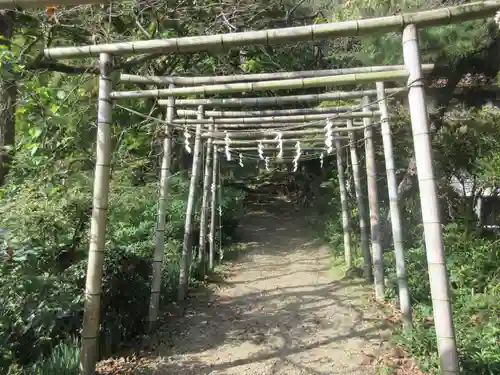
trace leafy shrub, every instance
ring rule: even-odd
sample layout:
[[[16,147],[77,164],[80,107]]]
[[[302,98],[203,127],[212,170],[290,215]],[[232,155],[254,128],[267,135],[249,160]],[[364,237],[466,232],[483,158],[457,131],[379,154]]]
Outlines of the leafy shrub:
[[[499,255],[498,242],[468,235],[464,229],[453,223],[445,227],[444,236],[448,269],[453,300],[453,312],[459,353],[464,373],[483,375],[499,374],[500,370],[500,354],[498,350],[498,339],[500,335],[500,273],[498,266]],[[414,323],[416,328],[410,333],[400,333],[397,338],[415,357],[419,359],[424,370],[431,371],[438,371],[437,348],[434,327],[432,323],[432,307],[424,245],[407,250],[406,261],[410,288],[413,299],[415,316]],[[387,254],[386,267],[390,279],[395,279],[394,263],[391,255]],[[396,295],[395,284],[389,294]]]
[[[36,180],[26,181],[24,185],[10,186],[3,190],[4,200],[0,206],[0,226],[8,231],[5,243],[12,249],[13,256],[0,263],[0,369],[3,373],[13,363],[27,365],[37,358],[48,356],[52,349],[56,356],[62,349],[57,344],[79,333],[83,311],[83,292],[86,275],[91,188],[90,175],[81,174],[58,184]],[[119,174],[114,177],[111,187],[107,226],[105,262],[103,276],[101,310],[101,355],[106,356],[117,350],[122,343],[145,331],[150,293],[151,262],[155,244],[155,237],[158,183],[134,186]],[[161,302],[168,303],[175,297],[179,275],[179,261],[184,229],[184,215],[187,199],[187,184],[185,176],[172,177],[167,216],[166,256],[162,279],[163,292]],[[234,221],[240,210],[238,200],[242,195],[237,191],[225,188],[223,203],[223,226]],[[230,236],[228,229],[234,229],[229,225],[223,230]]]
[[[57,344],[49,356],[38,361],[23,372],[23,375],[76,375],[79,373],[80,345],[78,340],[74,338],[74,339],[64,341]]]
[[[65,338],[67,334],[65,324],[66,318],[81,310],[81,291],[65,274],[59,275],[53,275],[39,270],[26,264],[19,260],[15,259],[9,262],[2,262],[0,269],[0,324],[1,358],[0,368],[4,368],[14,361],[26,364],[35,357],[40,355],[49,350],[54,342]]]
[[[498,348],[500,333],[500,295],[499,242],[472,234],[460,225],[453,223],[445,227],[444,236],[447,264],[453,300],[453,312],[460,360],[465,374],[484,375],[500,374],[500,355]],[[406,220],[406,238],[405,259],[414,312],[414,328],[410,333],[399,331],[395,336],[396,341],[407,349],[414,358],[418,359],[423,370],[438,373],[438,354],[434,327],[425,247],[422,235],[422,227],[418,220],[419,216],[411,214]],[[318,220],[321,225],[320,231],[322,235],[331,245],[335,256],[343,256],[343,236],[338,195],[338,191],[332,191],[327,213]],[[384,255],[385,268],[388,280],[387,297],[397,299],[397,282],[394,255],[392,251],[386,251]],[[353,249],[359,248],[359,238],[357,228],[353,227]],[[352,225],[358,225],[357,212],[352,210]],[[413,201],[405,205],[412,210]],[[350,206],[355,208],[355,202],[351,202]],[[358,256],[357,262],[361,262]]]

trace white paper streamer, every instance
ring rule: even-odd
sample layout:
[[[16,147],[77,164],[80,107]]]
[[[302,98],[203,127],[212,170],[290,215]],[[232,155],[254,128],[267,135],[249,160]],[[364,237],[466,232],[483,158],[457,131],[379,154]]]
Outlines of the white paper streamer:
[[[298,162],[302,153],[301,147],[300,145],[300,141],[297,141],[296,146],[295,144],[296,152],[296,153],[293,160],[293,165],[294,167],[293,172],[296,172],[298,169]]]
[[[231,161],[232,160],[231,157],[230,148],[231,140],[227,131],[225,131],[225,152],[227,161]]]
[[[242,153],[239,153],[239,163],[240,167],[243,167],[244,166],[243,161],[243,157]]]
[[[190,154],[192,153],[192,149],[191,148],[189,139],[191,138],[191,134],[186,130],[185,129],[184,136],[185,140],[184,142],[185,146],[185,150]]]
[[[320,167],[323,168],[324,160],[324,152],[321,152],[320,157]]]
[[[265,157],[265,167],[266,171],[267,171],[271,170],[269,168],[269,157]]]
[[[327,148],[327,153],[330,154],[333,150],[333,124],[331,120],[327,118],[325,129],[326,130],[325,135],[325,144]]]
[[[275,147],[279,149],[279,151],[277,157],[277,159],[282,159],[283,153],[283,148],[282,133],[278,133],[275,139],[277,142],[278,140],[278,145]]]
[[[261,160],[264,160],[264,149],[263,145],[261,141],[259,141],[258,148],[258,154]]]

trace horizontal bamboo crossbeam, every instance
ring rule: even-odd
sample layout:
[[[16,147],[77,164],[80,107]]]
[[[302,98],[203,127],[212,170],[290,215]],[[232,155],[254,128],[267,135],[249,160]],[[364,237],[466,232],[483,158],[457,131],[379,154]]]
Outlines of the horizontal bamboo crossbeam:
[[[247,139],[238,139],[236,140],[231,140],[230,147],[231,149],[232,145],[239,145],[252,144],[261,142],[263,144],[277,144],[279,141],[272,139],[260,139],[262,140],[254,139],[249,140]],[[303,138],[298,138],[294,139],[282,139],[282,143],[294,143],[299,142],[303,143],[312,142],[324,141],[324,138],[309,138],[311,139]],[[218,145],[225,145],[225,141],[216,139],[213,142],[213,144]]]
[[[387,65],[383,66],[376,66],[336,69],[316,70],[266,73],[254,74],[245,74],[221,76],[196,76],[192,77],[172,76],[144,76],[125,74],[120,75],[120,82],[142,84],[155,84],[164,85],[173,84],[181,86],[211,85],[224,83],[245,82],[274,80],[304,78],[318,77],[359,73],[388,71],[405,69],[405,65]],[[422,64],[423,71],[430,71],[434,68],[434,64]]]
[[[316,127],[320,128],[324,128],[325,124],[323,123],[318,124],[316,121],[311,123],[297,123],[293,124],[289,123],[268,123],[246,124],[219,124],[218,127],[219,130],[230,129],[237,129],[241,130],[246,129],[259,129],[274,128],[278,129],[280,128],[300,126],[302,128],[312,128]],[[334,126],[345,126],[345,121],[332,121]],[[355,121],[353,124],[362,125],[362,121]]]
[[[236,151],[257,151],[258,153],[258,149],[257,145],[252,147],[231,147],[231,150]],[[318,147],[310,147],[308,146],[300,149],[303,151],[319,151],[326,150],[326,146]],[[263,150],[264,152],[275,151],[276,151],[276,147],[264,147]],[[283,147],[282,150],[285,151],[289,151],[296,150],[296,148],[294,147]],[[219,150],[220,152],[224,152],[224,148],[220,148]]]
[[[295,109],[272,110],[250,111],[213,111],[209,110],[204,113],[206,117],[246,117],[269,116],[303,115],[312,114],[324,114],[343,113],[352,111],[361,110],[360,106],[338,106],[334,107],[301,108]],[[177,116],[181,117],[196,116],[197,112],[196,110],[189,110],[177,109]],[[376,106],[370,106],[371,109],[376,109]]]
[[[372,118],[380,115],[379,111],[364,111],[362,112],[358,112],[334,114],[318,114],[306,115],[284,116],[253,117],[233,118],[220,118],[204,119],[200,120],[196,119],[176,119],[172,121],[173,124],[180,125],[213,124],[244,124],[277,123],[281,123],[285,122],[292,123],[298,123],[319,120],[323,120],[331,118],[333,120],[360,118]]]
[[[201,133],[202,138],[208,138],[212,137],[219,138],[224,137],[227,133],[232,138],[271,137],[280,134],[284,137],[298,135],[325,134],[326,130],[323,126],[318,128],[308,129],[301,129],[279,130],[275,129],[271,130],[266,130],[233,131],[231,132],[227,131],[222,131],[219,127],[217,131]],[[332,133],[344,133],[366,129],[364,125],[359,126],[343,127],[338,127],[332,128]],[[346,137],[340,136],[335,136],[336,139],[343,139]]]
[[[299,89],[319,87],[327,87],[333,85],[341,85],[365,83],[372,83],[378,81],[404,80],[408,78],[408,72],[406,69],[389,71],[368,73],[359,73],[311,78],[305,78],[244,83],[235,83],[175,88],[132,91],[115,91],[111,93],[111,99],[175,97],[190,95],[206,95],[251,92],[257,92],[275,90]]]
[[[283,164],[291,164],[292,160],[289,158],[278,158],[278,154],[277,152],[269,158],[268,162],[270,166],[278,165]],[[320,153],[316,155],[312,154],[302,155],[300,159],[299,158],[299,163],[303,162],[301,161],[313,160],[312,156],[316,156],[319,157]],[[306,159],[303,157],[306,157],[308,156],[310,157]]]
[[[377,93],[375,89],[369,89],[371,90],[343,91],[330,92],[319,94],[313,94],[267,97],[240,98],[220,99],[176,99],[176,106],[197,106],[201,105],[215,107],[256,107],[277,106],[291,104],[319,103],[323,101],[328,101],[348,99],[354,99],[361,98],[365,96],[374,97]],[[386,89],[386,95],[393,95],[406,93],[406,89],[402,87],[400,88],[392,88]],[[157,101],[160,106],[167,106],[167,99],[161,99]]]
[[[386,33],[392,31],[401,31],[406,25],[413,24],[420,28],[458,23],[463,21],[493,16],[496,11],[500,10],[500,0],[489,0],[462,5],[376,18],[372,18],[332,23],[317,24],[294,27],[203,36],[197,36],[104,44],[69,47],[57,47],[45,49],[44,53],[47,58],[54,59],[64,59],[81,57],[96,56],[102,53],[108,53],[112,55],[129,55],[155,53],[191,53],[195,52],[224,50],[251,45],[271,45],[303,41],[313,41],[340,37],[364,35],[372,35],[376,33]]]
[[[279,106],[291,104],[302,104],[319,103],[323,101],[327,101],[357,99],[361,98],[365,96],[372,97],[376,96],[376,90],[371,89],[366,90],[352,91],[342,91],[328,92],[320,94],[313,94],[266,97],[241,98],[219,99],[177,99],[176,104],[181,107],[187,107],[203,105],[206,107],[262,107]],[[387,96],[397,96],[408,93],[404,86],[399,88],[387,88],[385,91]],[[163,106],[167,105],[167,99],[158,100],[159,105]],[[490,87],[486,90],[496,91],[500,91],[500,88],[494,87]],[[464,89],[456,89],[455,92],[459,94],[465,91]]]
[[[24,8],[44,8],[50,6],[72,6],[76,5],[99,4],[104,4],[109,3],[109,0],[0,0],[0,9]]]
[[[283,136],[311,135],[316,135],[325,134],[325,129],[301,129],[299,130],[273,131],[259,131],[237,132],[228,132],[230,138],[250,138],[263,137],[276,136],[279,132]],[[360,127],[342,128],[333,128],[331,133],[342,133],[360,130],[362,130],[366,127],[361,126]],[[221,138],[225,137],[226,133],[218,131],[216,132],[208,132],[202,133],[202,138],[211,138],[209,137]],[[335,139],[349,139],[346,137],[340,136],[336,136]]]

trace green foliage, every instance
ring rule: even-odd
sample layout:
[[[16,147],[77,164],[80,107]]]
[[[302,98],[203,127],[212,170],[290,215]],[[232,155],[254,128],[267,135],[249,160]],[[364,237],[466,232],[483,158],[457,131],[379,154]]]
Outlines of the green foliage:
[[[75,339],[71,339],[57,344],[49,356],[38,361],[29,368],[24,371],[23,375],[51,375],[55,374],[62,375],[77,375],[79,372],[80,347],[79,340]]]
[[[81,308],[81,292],[71,275],[66,274],[56,275],[49,274],[15,259],[9,262],[2,262],[0,269],[0,289],[1,293],[0,302],[0,333],[1,347],[0,368],[5,369],[13,362],[27,363],[32,355],[39,355],[50,348],[53,341],[63,337],[66,333],[65,318],[67,314],[71,315],[79,312]]]
[[[86,271],[87,235],[89,224],[90,190],[91,182],[89,176],[79,176],[67,179],[62,186],[49,186],[43,181],[31,180],[20,186],[10,186],[5,189],[4,203],[0,208],[0,227],[9,230],[6,240],[13,252],[12,260],[0,263],[0,334],[3,368],[13,362],[25,364],[49,352],[52,347],[70,335],[77,334],[80,329],[83,305],[82,294]],[[157,183],[133,187],[118,173],[111,187],[106,250],[103,279],[101,309],[101,355],[108,355],[117,350],[122,343],[144,332],[148,313],[152,253],[154,249],[154,232],[156,224]],[[162,303],[169,303],[175,295],[179,274],[179,254],[183,234],[185,206],[187,199],[187,182],[183,176],[172,177],[172,189],[169,198],[166,239],[167,254],[164,266]],[[223,203],[225,231],[229,237],[239,210],[236,199],[242,195],[227,188]]]
[[[458,346],[464,373],[483,375],[497,374],[500,369],[500,356],[498,352],[498,339],[500,332],[500,306],[497,302],[500,298],[500,280],[498,242],[478,237],[467,235],[463,228],[455,224],[450,224],[445,229],[444,235],[451,289],[452,288],[454,321],[458,342]],[[405,346],[414,357],[418,359],[425,371],[437,372],[437,349],[432,314],[426,257],[423,244],[407,250],[406,260],[409,283],[414,309],[414,330],[410,332],[400,332],[396,340]],[[385,261],[389,279],[396,280],[393,256],[387,253]],[[397,290],[395,280],[388,291],[388,296],[396,296]]]
[[[453,299],[453,309],[460,360],[466,374],[492,375],[500,372],[500,358],[497,347],[500,330],[499,308],[500,274],[498,267],[498,241],[477,230],[481,225],[480,219],[466,212],[471,200],[460,197],[449,185],[452,178],[457,178],[464,183],[470,180],[474,183],[472,190],[473,197],[477,198],[488,189],[495,191],[500,173],[497,163],[500,147],[498,136],[498,110],[494,107],[469,108],[462,105],[458,105],[451,108],[433,138],[434,163],[440,189],[440,200],[445,224],[444,237],[448,268]],[[437,347],[434,326],[426,257],[421,220],[420,197],[416,188],[413,193],[406,194],[400,202],[403,215],[406,266],[414,312],[414,329],[410,332],[398,332],[395,339],[414,357],[418,360],[423,370],[438,373]],[[321,225],[321,234],[331,244],[336,257],[343,258],[343,239],[336,176],[328,182],[332,189],[317,205],[324,207],[329,203],[327,213],[317,220]],[[391,120],[396,170],[401,178],[412,155],[411,129],[407,111],[402,108],[393,111]],[[386,298],[397,299],[397,285],[394,256],[389,242],[384,257],[385,268],[389,282]],[[379,181],[378,191],[382,211],[388,206],[387,191],[380,140],[376,141],[376,158]],[[354,197],[350,196],[354,248],[358,255],[354,262],[360,262],[358,219]],[[358,152],[363,159],[363,149],[359,146]],[[348,167],[347,179],[352,178]],[[463,220],[466,213],[470,222]]]
[[[161,2],[114,2],[112,12],[107,7],[58,8],[58,23],[48,23],[42,9],[18,13],[10,51],[0,45],[0,79],[17,82],[15,158],[6,185],[0,188],[0,227],[8,229],[1,251],[11,250],[0,264],[0,371],[5,372],[12,362],[28,364],[38,357],[44,358],[29,375],[70,374],[77,357],[76,344],[65,343],[81,326],[82,292],[85,277],[94,157],[97,80],[96,75],[69,75],[64,72],[95,72],[93,59],[83,59],[78,67],[45,61],[40,52],[48,45],[82,45],[114,40],[165,38],[289,26],[385,15],[443,5],[431,0],[398,1],[354,0],[310,6],[284,1],[242,1],[237,4],[205,0],[190,0],[166,5]],[[106,355],[144,329],[149,293],[151,257],[153,251],[160,147],[159,124],[115,107],[112,128],[114,152],[103,283],[101,354]],[[402,64],[401,34],[394,34],[275,46],[256,46],[221,54],[192,54],[143,58],[116,57],[115,62],[122,72],[157,75],[204,75],[293,70],[307,70],[380,64]],[[496,243],[463,234],[449,225],[446,237],[460,348],[464,366],[473,374],[485,374],[489,365],[500,362],[493,350],[498,335],[498,274],[494,272]],[[455,119],[445,119],[433,142],[445,206],[466,206],[445,188],[453,175],[478,181],[477,191],[499,184],[500,146],[498,138],[499,113],[487,107],[476,110],[455,107]],[[405,343],[426,367],[435,369],[435,336],[427,320],[430,315],[429,285],[421,282],[426,271],[418,194],[414,193],[404,198],[404,220],[410,280],[417,315],[415,332]],[[162,304],[169,303],[176,294],[188,181],[185,171],[190,162],[178,142],[174,142],[174,159],[167,217],[166,256],[162,278]],[[472,21],[420,31],[420,40],[425,62],[443,61],[444,67],[489,45],[498,32],[485,21]],[[343,245],[336,175],[330,171],[320,174],[313,162],[287,186],[315,207],[325,236],[339,254]],[[406,110],[398,110],[392,118],[397,173],[402,176],[412,156],[411,128]],[[218,240],[226,243],[233,238],[244,197],[240,191],[224,188],[222,205],[224,237]],[[163,115],[152,100],[120,102],[152,117]],[[257,171],[251,162],[231,173],[222,165],[223,175],[237,176]],[[382,143],[376,139],[378,172],[383,177]],[[311,185],[322,179],[328,184],[321,194],[311,195]],[[349,196],[354,233],[358,219],[353,196]],[[379,188],[382,208],[388,205],[384,178]],[[462,209],[454,207],[447,221],[459,223]],[[335,101],[324,105],[351,105],[352,101]],[[386,254],[389,270],[393,272],[391,254]],[[296,90],[292,94],[311,93],[317,90]],[[354,235],[355,248],[359,248],[359,239]],[[396,296],[393,288],[388,296]]]
[[[14,53],[4,44],[0,44],[0,79],[7,80],[11,80],[16,78],[18,74],[22,72],[24,68],[24,66],[20,64],[15,53]]]
[[[448,63],[453,63],[461,57],[474,51],[479,51],[484,47],[490,44],[497,32],[489,20],[473,20],[454,25],[449,25],[424,29],[419,31],[420,45],[424,62],[431,62],[442,61]],[[402,1],[398,0],[388,2],[377,0],[350,0],[345,2],[341,8],[332,9],[332,20],[344,20],[374,17],[381,17],[406,12],[431,9],[443,6],[443,2],[438,2],[431,0]],[[359,38],[347,38],[352,40],[345,45],[357,45],[349,50],[359,63],[368,65],[391,64],[401,64],[403,60],[402,55],[402,46],[401,33],[391,33],[382,35],[366,36]]]

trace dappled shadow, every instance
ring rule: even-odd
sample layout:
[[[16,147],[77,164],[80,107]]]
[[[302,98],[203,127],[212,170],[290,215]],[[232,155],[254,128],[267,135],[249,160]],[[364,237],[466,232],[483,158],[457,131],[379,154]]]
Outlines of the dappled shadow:
[[[380,341],[379,330],[384,328],[384,324],[377,319],[365,317],[358,304],[352,300],[354,296],[345,295],[347,288],[358,286],[357,282],[335,282],[277,288],[271,291],[256,291],[232,298],[212,297],[209,293],[197,294],[192,297],[193,303],[186,311],[180,322],[170,322],[170,327],[175,326],[176,330],[169,330],[169,342],[164,342],[157,354],[166,360],[156,361],[152,367],[150,363],[138,367],[136,371],[155,371],[159,374],[226,374],[226,370],[271,361],[265,373],[274,374],[269,367],[301,367],[308,370],[304,374],[333,374],[346,372],[335,372],[335,356],[341,355],[350,356],[345,350],[354,344],[345,341],[354,338],[367,342],[371,340]],[[331,354],[325,353],[324,359],[329,370],[315,370],[316,365],[310,366],[302,359],[293,364],[293,357],[317,349],[330,350]],[[214,353],[225,351],[232,347],[240,348],[240,357],[216,362],[211,359]],[[359,367],[359,361],[352,364]]]
[[[224,282],[219,285],[219,291],[208,288],[192,291],[182,315],[163,317],[163,326],[156,332],[159,342],[155,352],[144,358],[131,363],[134,374],[192,375],[284,374],[288,375],[317,374],[371,374],[373,369],[363,367],[361,359],[363,350],[374,351],[380,342],[380,331],[387,327],[372,314],[364,315],[363,308],[367,294],[360,280],[331,280],[329,250],[310,236],[301,219],[275,206],[271,213],[251,212],[243,222],[243,243],[247,244],[243,255],[232,264]]]

